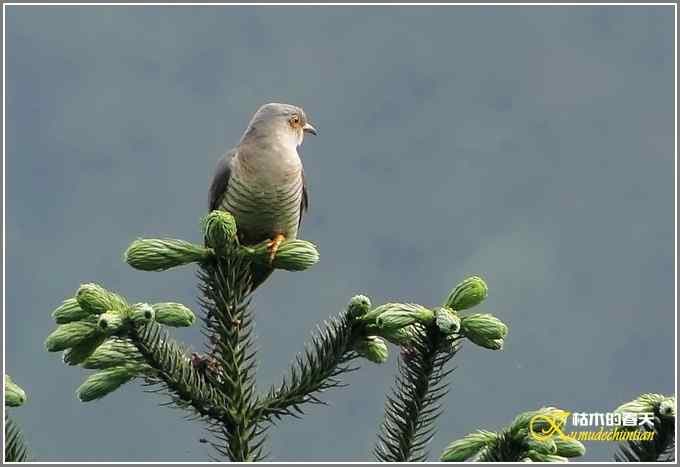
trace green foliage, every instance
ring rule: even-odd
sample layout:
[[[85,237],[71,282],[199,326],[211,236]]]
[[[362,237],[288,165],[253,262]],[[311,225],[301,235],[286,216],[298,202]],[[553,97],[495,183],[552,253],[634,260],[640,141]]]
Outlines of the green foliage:
[[[155,321],[162,324],[173,327],[187,327],[192,325],[195,320],[195,316],[193,312],[184,305],[176,303],[160,303],[152,305]]]
[[[135,345],[129,339],[113,338],[109,338],[102,344],[97,347],[92,354],[87,357],[82,363],[82,367],[86,369],[106,369],[132,363],[140,365],[144,362],[142,356]]]
[[[264,430],[260,428],[259,421],[253,414],[256,403],[255,390],[255,375],[256,355],[253,347],[252,318],[248,309],[252,285],[249,260],[230,249],[225,245],[226,255],[214,257],[213,261],[201,265],[199,274],[201,295],[199,300],[205,313],[204,319],[205,331],[212,346],[208,359],[214,362],[219,372],[212,380],[228,403],[228,414],[232,423],[214,427],[213,432],[219,443],[212,443],[216,450],[234,461],[254,461],[263,458]]]
[[[356,352],[361,356],[372,362],[380,364],[387,361],[389,354],[386,342],[381,337],[370,335],[372,336],[367,336],[357,342],[355,348]]]
[[[175,406],[192,411],[200,417],[207,417],[217,420],[227,420],[226,413],[227,404],[222,394],[210,383],[208,375],[200,369],[194,366],[189,351],[172,340],[164,329],[157,324],[151,323],[134,331],[129,337],[129,341],[119,342],[111,346],[111,353],[102,356],[98,367],[105,367],[110,357],[116,361],[115,351],[138,361],[137,353],[153,371],[149,371],[145,377],[147,384],[153,387],[153,391],[166,394]],[[130,343],[137,349],[133,353]],[[94,362],[89,362],[90,365],[95,366]]]
[[[140,325],[147,324],[152,321],[156,320],[156,312],[154,308],[150,305],[146,303],[137,303],[132,306],[129,311],[129,316],[131,321],[136,325]],[[189,325],[193,323],[193,318],[189,324]]]
[[[365,315],[370,310],[371,306],[371,300],[367,297],[363,295],[357,295],[352,298],[348,304],[347,309],[347,314],[348,318],[352,319],[356,319],[361,317]]]
[[[96,401],[134,379],[143,379],[152,391],[167,394],[170,404],[190,411],[194,417],[204,420],[214,439],[209,442],[222,455],[234,461],[263,460],[267,429],[284,416],[300,417],[307,403],[323,403],[318,394],[343,385],[340,376],[357,368],[350,365],[358,356],[379,364],[388,360],[387,342],[403,346],[396,386],[386,405],[386,417],[375,453],[380,460],[424,460],[447,389],[445,364],[456,354],[463,336],[477,343],[491,340],[502,343],[508,328],[491,315],[459,316],[458,311],[478,304],[487,294],[486,284],[476,276],[463,282],[450,294],[445,307],[430,309],[417,304],[389,303],[371,309],[371,301],[363,295],[355,296],[342,314],[325,322],[296,360],[282,382],[260,397],[256,393],[255,375],[256,357],[249,304],[253,288],[251,273],[254,264],[295,271],[307,269],[319,260],[318,250],[312,243],[297,239],[283,241],[272,259],[270,240],[250,247],[239,244],[235,220],[228,212],[214,211],[202,220],[205,247],[176,239],[138,239],[124,252],[125,261],[137,270],[160,271],[191,263],[197,263],[204,335],[207,339],[207,354],[192,353],[170,338],[162,326],[191,326],[196,315],[184,305],[168,302],[151,305],[144,303],[129,305],[124,298],[96,284],[84,284],[52,314],[58,326],[45,342],[49,351],[64,351],[64,362],[93,370],[76,392],[82,401]]]
[[[20,429],[8,415],[5,415],[5,451],[4,458],[6,462],[26,462],[30,460],[29,452]]]
[[[467,309],[475,306],[482,302],[488,295],[488,287],[482,278],[476,276],[472,276],[463,281],[454,288],[445,301],[445,306],[459,311]]]
[[[435,316],[435,322],[440,331],[444,334],[447,335],[455,334],[459,332],[461,328],[461,320],[456,312],[452,309],[446,307],[442,307],[437,310]]]
[[[155,367],[156,362],[146,363],[145,357],[162,356],[172,353],[163,342],[152,341],[146,342],[140,341],[140,336],[154,337],[145,333],[143,329],[159,329],[155,322],[172,326],[189,326],[195,318],[192,312],[181,304],[163,303],[152,306],[145,303],[139,303],[129,306],[123,297],[97,284],[84,284],[77,290],[75,298],[65,300],[60,309],[66,311],[52,314],[56,322],[62,321],[68,316],[64,324],[59,324],[46,340],[46,346],[49,351],[64,351],[63,360],[67,365],[80,365],[84,368],[102,370],[88,376],[75,393],[83,403],[99,399],[139,376],[153,379],[156,375],[155,369],[167,370],[180,381],[182,377],[172,371],[180,371],[176,368]],[[157,354],[142,354],[140,349],[156,349]],[[75,311],[87,309],[86,314]],[[160,350],[152,345],[161,346]]]
[[[352,319],[346,313],[324,323],[324,328],[320,330],[318,334],[312,337],[311,343],[302,355],[298,355],[296,361],[290,371],[290,375],[277,387],[271,389],[268,394],[260,403],[257,410],[260,417],[266,419],[279,418],[285,415],[297,416],[303,413],[301,406],[307,403],[324,403],[315,395],[342,385],[338,377],[343,374],[354,370],[347,364],[358,356],[356,349],[358,342],[363,339],[364,327],[362,323]]]
[[[660,394],[643,394],[634,400],[620,406],[614,411],[622,413],[653,413],[653,426],[644,425],[634,428],[643,432],[653,432],[653,440],[647,441],[632,440],[619,444],[618,450],[613,457],[619,462],[666,462],[675,461],[674,451],[675,447],[675,421],[676,405],[674,396],[664,396]]]
[[[66,350],[78,345],[102,333],[96,324],[88,321],[77,321],[60,325],[48,336],[45,342],[45,346],[48,351],[53,352]]]
[[[579,457],[585,454],[586,450],[583,444],[575,440],[565,439],[558,437],[553,440],[555,446],[555,450],[557,454],[561,456],[566,458]]]
[[[237,240],[237,229],[235,219],[230,213],[223,211],[211,211],[202,221],[202,225],[207,245],[221,252],[221,250],[231,248]]]
[[[76,298],[70,298],[63,301],[62,305],[53,311],[52,316],[55,320],[57,324],[64,324],[69,322],[82,320],[90,316],[89,312],[82,309],[79,304]]]
[[[387,303],[377,307],[363,315],[361,319],[368,324],[373,324],[379,328],[385,329],[386,328],[395,329],[419,322],[423,324],[429,324],[434,318],[434,312],[418,304],[404,303]]]
[[[18,407],[22,405],[26,402],[27,397],[25,391],[20,387],[14,383],[9,375],[4,375],[5,406],[12,407]]]
[[[461,339],[465,337],[478,344],[484,339],[495,339],[501,343],[507,333],[507,326],[490,315],[471,315],[460,317],[455,309],[465,309],[477,305],[486,297],[488,290],[484,281],[477,277],[472,277],[459,284],[449,295],[444,306],[431,310],[420,305],[391,303],[377,307],[362,316],[361,320],[368,323],[369,330],[402,347],[402,357],[399,363],[399,371],[392,394],[386,398],[385,415],[375,453],[378,460],[394,462],[425,461],[428,455],[427,446],[434,433],[435,423],[442,411],[440,403],[448,391],[447,377],[452,370],[445,370],[445,364],[457,354]]]
[[[79,399],[83,402],[87,402],[99,399],[114,391],[137,376],[141,367],[134,365],[122,365],[102,370],[90,375],[81,385],[76,392]]]
[[[8,416],[8,407],[20,407],[26,402],[27,398],[25,391],[15,383],[9,375],[4,375],[5,406],[5,449],[4,460],[7,462],[25,462],[29,460],[29,452],[25,444],[21,431],[14,421]]]
[[[507,334],[508,330],[507,326],[494,316],[489,314],[480,314],[476,313],[461,317],[461,334],[477,345],[492,350],[502,350],[504,339]]]
[[[209,260],[213,255],[213,251],[209,249],[182,240],[174,239],[138,239],[133,242],[124,253],[124,260],[131,266],[136,269],[144,271],[162,271],[195,262],[200,262]]]
[[[434,312],[424,307],[418,305],[404,304],[387,304],[392,307],[375,318],[375,325],[381,330],[388,332],[392,332],[398,329],[418,323],[425,324],[432,322],[434,318]]]
[[[379,436],[379,443],[374,451],[378,460],[389,462],[413,462],[426,460],[428,455],[427,446],[434,433],[436,419],[442,412],[441,401],[448,392],[448,384],[445,379],[453,370],[445,370],[444,365],[455,355],[457,348],[446,347],[447,337],[435,326],[424,327],[418,324],[414,338],[408,346],[403,349],[402,357],[399,363],[399,373],[391,396],[387,396],[387,402],[385,408],[385,417]]]
[[[103,334],[98,334],[66,350],[63,355],[63,361],[68,365],[74,366],[82,363],[96,351],[98,347],[106,341],[107,336]]]
[[[665,396],[660,394],[648,393],[639,396],[633,400],[625,403],[616,408],[613,412],[622,413],[631,413],[635,414],[655,412],[664,417],[675,417],[675,397],[671,396]]]
[[[462,462],[476,455],[484,448],[491,443],[496,441],[498,434],[483,430],[479,430],[469,434],[463,438],[453,442],[447,446],[441,456],[441,460],[445,462]]]
[[[270,262],[269,241],[266,241],[252,247],[244,247],[240,250],[245,253],[249,259],[256,263],[266,265],[278,269],[293,271],[300,271],[308,269],[319,261],[319,252],[315,245],[307,241],[298,239],[284,240],[279,247],[273,260]]]
[[[102,314],[107,312],[122,311],[127,308],[127,303],[122,297],[105,289],[99,285],[94,283],[82,284],[76,293],[76,300],[81,308],[91,314]]]
[[[471,459],[481,462],[516,462],[523,461],[546,462],[567,462],[567,458],[582,456],[585,452],[585,447],[579,441],[562,437],[559,431],[554,430],[554,426],[563,426],[567,413],[560,409],[552,407],[546,407],[533,411],[525,412],[517,416],[509,426],[497,433],[483,430],[479,430],[451,443],[444,451],[441,456],[441,460],[445,462],[460,462]],[[532,435],[537,432],[539,436]]]
[[[108,312],[100,315],[97,324],[102,331],[108,335],[113,335],[120,332],[128,323],[127,316],[117,312]]]

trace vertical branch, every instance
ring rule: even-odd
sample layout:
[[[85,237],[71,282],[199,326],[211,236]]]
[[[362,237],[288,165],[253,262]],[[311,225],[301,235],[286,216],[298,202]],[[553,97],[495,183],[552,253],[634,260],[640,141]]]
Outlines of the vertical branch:
[[[675,446],[675,419],[655,417],[654,428],[644,428],[640,431],[647,432],[651,432],[654,434],[652,440],[646,441],[631,440],[620,444],[618,450],[614,455],[615,462],[675,462],[675,456],[674,450]]]
[[[444,365],[455,355],[456,347],[442,348],[451,345],[447,338],[434,326],[419,326],[418,331],[410,345],[403,348],[402,359],[399,363],[399,372],[391,396],[388,396],[385,408],[385,418],[378,436],[380,441],[374,452],[377,460],[391,462],[424,461],[428,457],[427,445],[434,434],[434,423],[442,411],[440,401],[447,393],[448,385],[444,380],[453,370],[444,370]]]
[[[234,461],[252,461],[262,458],[263,431],[259,427],[256,419],[251,414],[256,403],[255,388],[255,353],[252,336],[252,318],[248,309],[251,287],[250,262],[239,255],[229,254],[217,257],[211,262],[202,264],[199,275],[201,282],[200,287],[202,294],[200,301],[205,311],[204,321],[206,333],[210,342],[207,370],[208,375],[223,393],[227,402],[227,411],[232,422],[213,429],[217,437],[223,444],[212,444],[219,452]]]
[[[25,462],[29,461],[29,452],[26,446],[20,429],[19,428],[8,415],[5,415],[5,451],[4,458],[5,462]]]

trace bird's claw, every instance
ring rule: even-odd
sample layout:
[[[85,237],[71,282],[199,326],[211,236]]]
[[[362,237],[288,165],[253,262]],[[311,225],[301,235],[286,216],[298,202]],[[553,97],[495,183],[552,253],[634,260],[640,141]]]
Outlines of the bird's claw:
[[[276,254],[281,244],[285,240],[285,236],[282,234],[276,234],[270,242],[268,246],[269,257],[270,265],[274,261]]]

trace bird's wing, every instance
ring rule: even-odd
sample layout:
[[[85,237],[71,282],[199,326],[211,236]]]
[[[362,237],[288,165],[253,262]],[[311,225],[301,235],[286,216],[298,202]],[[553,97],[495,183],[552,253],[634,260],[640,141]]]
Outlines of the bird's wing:
[[[304,213],[308,210],[309,204],[309,195],[308,188],[306,180],[304,173],[304,168],[301,173],[302,179],[302,194],[300,208],[298,228],[301,224]]]
[[[228,183],[231,173],[231,167],[233,160],[237,153],[235,147],[220,158],[217,164],[209,192],[209,207],[211,211],[219,209],[223,197],[227,189]]]

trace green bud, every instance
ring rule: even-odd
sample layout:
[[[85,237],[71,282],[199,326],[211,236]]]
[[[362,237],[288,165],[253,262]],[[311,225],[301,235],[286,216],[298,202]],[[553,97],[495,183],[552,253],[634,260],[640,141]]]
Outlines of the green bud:
[[[441,461],[446,462],[462,462],[477,454],[486,446],[497,438],[497,434],[483,430],[479,430],[465,436],[461,439],[453,442],[447,446],[441,456]]]
[[[377,363],[385,363],[388,358],[388,349],[384,340],[376,336],[367,336],[356,342],[355,349],[358,354],[372,362]]]
[[[65,364],[73,366],[81,363],[91,355],[106,339],[106,335],[96,335],[88,339],[71,348],[66,350],[63,356],[63,360]]]
[[[634,414],[645,413],[653,413],[660,418],[669,418],[661,413],[661,407],[663,403],[665,411],[671,410],[674,417],[674,398],[667,398],[661,394],[648,393],[641,395],[637,398],[621,405],[614,410],[614,412],[621,413],[630,413]],[[618,428],[622,431],[629,432],[636,431],[640,428],[637,425],[633,426],[625,426],[619,425]],[[665,402],[669,400],[673,408],[669,407],[669,402]]]
[[[461,321],[454,310],[444,307],[436,309],[435,316],[435,323],[441,332],[446,335],[454,334],[459,332],[461,327]]]
[[[363,295],[355,295],[350,301],[347,307],[347,317],[354,319],[359,318],[369,312],[371,306],[371,302],[369,298]]]
[[[77,292],[76,297],[78,303],[82,309],[92,314],[101,314],[111,310],[122,311],[127,308],[127,304],[123,298],[116,294],[107,290],[99,285],[91,283],[81,285]]]
[[[503,339],[507,334],[508,330],[507,326],[494,316],[489,314],[471,314],[461,318],[461,327],[466,336],[472,334],[485,337],[491,339]]]
[[[473,307],[481,302],[487,297],[488,291],[487,285],[481,277],[473,276],[466,279],[455,287],[455,288],[449,295],[446,301],[445,306],[459,311]]]
[[[389,312],[382,315],[375,321],[379,329],[389,332],[407,326],[417,323],[417,317],[412,313],[400,310],[400,311]]]
[[[400,304],[388,303],[379,306],[369,311],[362,316],[361,320],[367,323],[374,323],[380,315],[391,309],[397,308]]]
[[[136,269],[146,271],[162,271],[175,267],[195,262],[205,262],[213,256],[213,250],[196,245],[182,240],[174,239],[138,239],[133,242],[124,253],[124,260],[131,266]]]
[[[527,448],[543,454],[557,454],[557,447],[554,440],[550,438],[543,440],[538,440],[529,438],[525,440],[525,444]]]
[[[382,337],[393,344],[401,346],[410,344],[416,336],[418,331],[414,325],[412,325],[394,329],[383,329],[375,327],[377,333]],[[373,327],[375,326],[371,325],[369,326]]]
[[[642,394],[637,398],[618,407],[615,412],[625,413],[623,412],[632,413],[641,413],[654,412],[666,398],[660,394],[653,394]]]
[[[390,331],[417,323],[428,324],[434,320],[434,313],[433,311],[419,305],[405,304],[400,304],[400,307],[395,307],[381,314],[376,320],[376,324],[380,330]]]
[[[660,403],[658,409],[659,416],[665,418],[671,418],[675,417],[676,411],[675,397],[669,397]]]
[[[216,210],[209,213],[202,221],[203,228],[207,244],[211,247],[221,251],[233,244],[236,240],[237,228],[235,219],[229,212]]]
[[[585,454],[586,450],[585,446],[579,441],[574,439],[566,439],[561,437],[557,437],[553,440],[556,446],[556,454],[563,457],[568,458],[583,456]]]
[[[503,338],[507,335],[508,329],[506,325],[492,315],[488,314],[473,314],[462,317],[461,322],[461,326],[462,334],[475,344],[493,350],[502,350],[503,346]]]
[[[82,309],[75,298],[70,298],[63,301],[62,305],[60,306],[52,312],[52,316],[55,320],[57,324],[63,324],[84,319],[90,316],[90,313]]]
[[[395,329],[419,322],[425,324],[432,322],[434,318],[434,312],[426,308],[416,304],[388,303],[376,308],[368,312],[362,317],[362,321],[369,323],[375,323],[379,328],[383,329],[390,328]]]
[[[291,240],[287,240],[281,243],[272,262],[270,262],[270,252],[269,247],[270,243],[268,240],[252,247],[244,247],[243,250],[253,262],[269,266],[270,264],[273,268],[294,271],[299,271],[308,269],[319,261],[319,254],[318,250],[314,244],[304,240],[295,239]]]
[[[126,322],[125,317],[119,313],[113,312],[108,312],[100,315],[98,322],[98,326],[101,330],[109,335],[114,334],[122,329]]]
[[[510,426],[509,430],[512,437],[517,440],[525,437],[529,435],[529,426],[531,423],[531,428],[534,433],[540,433],[548,431],[552,428],[552,424],[556,424],[563,427],[569,413],[557,407],[543,407],[537,410],[524,412],[516,417]]]
[[[481,347],[491,350],[498,351],[502,351],[504,347],[504,339],[488,339],[477,337],[473,338],[467,338],[472,342]]]
[[[292,271],[299,271],[308,269],[319,261],[319,253],[317,248],[313,243],[302,240],[290,240],[283,243],[279,248],[272,264],[274,268]]]
[[[97,348],[82,364],[83,368],[90,369],[105,369],[122,366],[128,364],[142,364],[141,354],[138,351],[135,345],[125,340],[113,338],[108,340]]]
[[[152,305],[155,312],[155,321],[161,324],[174,327],[184,327],[191,326],[195,320],[195,316],[193,312],[184,305],[177,303],[160,303]]]
[[[90,339],[100,332],[96,323],[81,321],[77,321],[60,325],[48,336],[45,342],[46,349],[51,352],[61,351],[75,346],[86,340]]]
[[[134,366],[128,366],[126,365],[107,369],[100,371],[89,376],[77,390],[76,395],[82,402],[86,402],[99,399],[114,391],[138,375],[138,368]]]
[[[22,405],[26,402],[27,398],[25,391],[20,387],[14,383],[9,375],[5,375],[4,381],[5,395],[5,406],[13,407],[17,407]]]
[[[142,325],[150,322],[155,319],[155,311],[152,306],[146,303],[138,303],[133,305],[130,311],[130,318],[132,322],[138,325]]]

